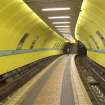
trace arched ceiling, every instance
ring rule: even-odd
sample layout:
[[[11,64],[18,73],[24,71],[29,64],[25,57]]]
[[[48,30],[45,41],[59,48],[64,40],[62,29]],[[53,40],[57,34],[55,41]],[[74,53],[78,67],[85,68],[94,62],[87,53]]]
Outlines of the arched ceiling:
[[[82,0],[24,0],[29,6],[30,8],[31,6],[32,10],[34,10],[46,23],[54,29],[52,30],[54,30],[60,34],[60,35],[64,35],[65,34],[60,32],[54,27],[56,26],[53,24],[51,23],[55,21],[60,22],[58,21],[62,22],[60,21],[64,22],[67,21],[71,23],[67,24],[68,25],[70,26],[69,29],[70,30],[67,34],[74,36],[75,27],[77,20],[80,10],[82,2]],[[63,11],[42,11],[43,8],[58,8],[60,7],[69,7],[70,9],[71,10]],[[53,16],[68,16],[71,18],[65,19],[60,19],[54,20],[48,19],[48,17],[52,17]]]

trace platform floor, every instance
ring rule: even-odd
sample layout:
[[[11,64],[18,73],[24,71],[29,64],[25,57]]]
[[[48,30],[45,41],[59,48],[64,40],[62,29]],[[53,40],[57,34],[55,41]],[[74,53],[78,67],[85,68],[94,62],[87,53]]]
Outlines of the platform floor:
[[[75,55],[63,55],[57,59],[46,68],[43,70],[17,91],[8,98],[8,102],[7,100],[4,105],[92,105],[91,101],[90,100],[81,80],[78,73],[77,69],[75,65],[74,59]]]

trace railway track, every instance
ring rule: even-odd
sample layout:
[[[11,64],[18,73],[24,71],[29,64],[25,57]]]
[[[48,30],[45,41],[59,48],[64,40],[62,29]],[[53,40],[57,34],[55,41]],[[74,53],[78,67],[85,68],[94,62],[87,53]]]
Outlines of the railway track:
[[[84,85],[85,85],[89,95],[90,96],[92,101],[94,104],[95,105],[105,105],[105,74],[104,76],[105,72],[105,69],[101,67],[102,66],[96,64],[96,63],[92,61],[87,57],[84,56],[84,57],[77,56],[75,59],[76,64],[81,78],[83,81]]]
[[[2,75],[0,79],[0,102],[5,101],[3,100],[8,100],[8,95],[9,97],[12,93],[23,85],[39,72],[44,68],[58,57],[59,56],[54,56],[50,57],[40,60],[36,62],[34,62],[23,67],[17,69],[12,72]]]

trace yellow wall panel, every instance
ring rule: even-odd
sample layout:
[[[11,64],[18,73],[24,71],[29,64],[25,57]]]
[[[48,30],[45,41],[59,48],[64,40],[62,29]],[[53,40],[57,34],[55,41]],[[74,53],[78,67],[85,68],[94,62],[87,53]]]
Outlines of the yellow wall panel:
[[[83,0],[83,2],[79,16],[76,26],[75,37],[79,40],[83,42],[87,47],[88,48],[88,44],[89,44],[93,47],[91,48],[89,48],[88,51],[88,56],[96,62],[100,64],[105,67],[105,56],[104,58],[105,54],[104,56],[105,50],[105,45],[104,45],[102,40],[105,40],[105,0]],[[101,38],[98,36],[97,31],[101,33],[100,34],[103,36]],[[92,41],[90,36],[92,36],[96,42],[96,43],[95,45],[94,41]],[[96,44],[99,46],[99,48],[96,47]],[[88,43],[84,43],[86,40]],[[90,49],[92,50],[89,50]]]
[[[2,51],[7,52],[11,50],[16,50],[17,48],[17,46],[22,38],[23,38],[24,34],[28,33],[28,36],[24,42],[23,45],[20,50],[25,49],[29,50],[31,45],[34,39],[35,40],[36,38],[35,46],[34,44],[34,49],[37,48],[49,48],[49,49],[53,48],[55,43],[62,43],[62,46],[58,46],[58,50],[48,50],[40,52],[36,52],[21,54],[11,55],[5,56],[1,56],[0,59],[0,74],[2,74],[10,71],[14,69],[22,66],[37,60],[48,56],[60,54],[63,52],[59,50],[60,49],[61,49],[66,40],[62,38],[59,34],[52,30],[42,19],[25,4],[23,0],[0,0],[0,53],[1,55]]]
[[[17,68],[30,63],[35,61],[39,59],[43,59],[42,58],[54,55],[60,54],[61,53],[60,49],[59,51],[55,50],[51,50],[47,51],[48,50],[44,51],[40,51],[31,53],[19,54],[6,56],[0,57],[0,75],[11,71]]]

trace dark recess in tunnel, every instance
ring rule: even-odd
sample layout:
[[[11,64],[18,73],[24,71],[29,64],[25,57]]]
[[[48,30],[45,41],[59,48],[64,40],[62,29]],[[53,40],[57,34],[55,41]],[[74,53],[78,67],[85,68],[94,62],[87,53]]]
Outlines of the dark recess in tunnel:
[[[83,43],[79,41],[75,42],[77,43],[68,43],[70,42],[65,43],[63,50],[63,53],[66,54],[76,54],[80,56],[86,56],[87,54],[87,49]]]
[[[79,41],[77,41],[77,55],[82,56],[86,56],[87,54],[87,49],[83,43]]]
[[[63,53],[66,54],[71,54],[76,53],[77,47],[76,43],[72,43],[68,42],[64,44]]]

